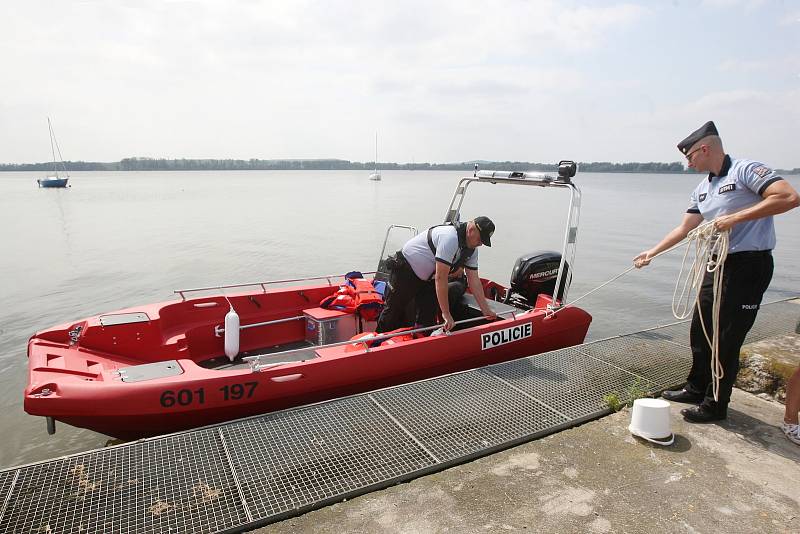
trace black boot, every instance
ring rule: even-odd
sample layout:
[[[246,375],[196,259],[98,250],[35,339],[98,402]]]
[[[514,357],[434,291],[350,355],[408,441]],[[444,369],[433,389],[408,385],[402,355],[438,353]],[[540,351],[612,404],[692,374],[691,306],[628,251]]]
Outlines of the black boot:
[[[698,404],[702,402],[704,398],[704,394],[695,390],[688,382],[684,388],[676,390],[669,390],[662,392],[661,397],[669,401]]]
[[[698,406],[681,410],[681,413],[687,421],[695,423],[707,423],[715,421],[724,420],[727,416],[727,407],[722,407],[715,404],[717,403],[709,404],[704,402]]]

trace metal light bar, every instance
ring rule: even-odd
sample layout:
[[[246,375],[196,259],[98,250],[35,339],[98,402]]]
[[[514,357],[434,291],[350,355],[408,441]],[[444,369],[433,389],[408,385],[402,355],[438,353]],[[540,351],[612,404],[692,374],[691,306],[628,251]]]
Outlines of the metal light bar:
[[[497,178],[520,180],[536,180],[549,182],[558,180],[557,176],[550,175],[546,173],[538,172],[503,171],[497,171],[486,170],[482,171],[478,171],[475,177],[482,179],[499,179]]]

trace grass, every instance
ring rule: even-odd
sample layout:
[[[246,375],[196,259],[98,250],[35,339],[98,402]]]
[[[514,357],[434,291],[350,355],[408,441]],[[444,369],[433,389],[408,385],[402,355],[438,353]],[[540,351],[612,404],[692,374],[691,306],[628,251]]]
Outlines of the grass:
[[[623,394],[613,391],[603,396],[603,400],[606,404],[613,412],[617,412],[627,405],[632,405],[635,400],[639,398],[643,398],[651,396],[643,380],[638,377],[626,390]]]

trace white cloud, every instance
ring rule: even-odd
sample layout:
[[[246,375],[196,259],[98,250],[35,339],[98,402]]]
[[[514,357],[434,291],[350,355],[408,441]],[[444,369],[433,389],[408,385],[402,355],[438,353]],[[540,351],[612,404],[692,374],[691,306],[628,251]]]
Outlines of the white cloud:
[[[762,7],[769,2],[766,0],[703,0],[702,3],[705,6],[717,9],[740,9],[752,12]]]
[[[800,10],[786,12],[778,21],[779,26],[797,26],[800,22]]]

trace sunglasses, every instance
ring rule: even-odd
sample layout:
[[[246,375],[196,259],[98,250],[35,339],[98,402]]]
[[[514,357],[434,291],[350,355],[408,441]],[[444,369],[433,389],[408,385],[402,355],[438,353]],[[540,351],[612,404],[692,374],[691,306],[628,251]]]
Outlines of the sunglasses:
[[[705,145],[702,145],[697,148],[687,153],[685,156],[687,160],[687,161],[691,161],[691,158],[693,154],[701,150]]]

